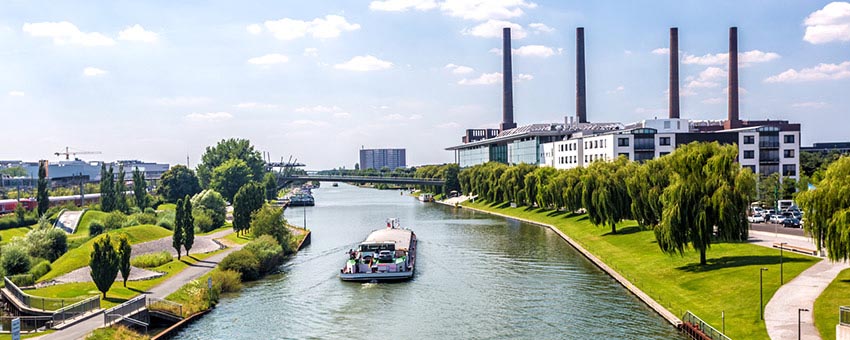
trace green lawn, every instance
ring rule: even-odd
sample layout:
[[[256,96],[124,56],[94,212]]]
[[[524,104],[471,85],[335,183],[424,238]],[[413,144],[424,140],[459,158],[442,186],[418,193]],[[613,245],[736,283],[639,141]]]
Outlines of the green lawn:
[[[51,264],[52,270],[37,280],[40,282],[46,281],[77,269],[88,265],[94,241],[104,236],[100,235],[75,248],[71,249]],[[128,238],[131,244],[141,243],[172,235],[171,231],[161,227],[152,225],[142,225],[118,229],[109,232],[114,241],[118,235],[124,235]]]
[[[176,204],[174,203],[164,203],[157,206],[155,210],[160,211],[175,211],[176,209]]]
[[[840,306],[850,306],[850,269],[844,269],[833,281],[816,300],[814,306],[814,314],[815,324],[823,339],[836,339],[836,326],[838,322],[838,312]]]
[[[238,235],[235,232],[230,234],[222,238],[235,244],[243,245],[246,244],[252,240],[253,240],[253,235],[249,232],[244,235]]]
[[[6,244],[10,242],[14,237],[23,237],[32,229],[34,225],[30,225],[32,226],[27,226],[15,228],[0,230],[0,245]]]
[[[221,251],[221,250],[213,252],[181,257],[180,261],[173,261],[158,267],[153,268],[149,268],[149,270],[166,273],[165,275],[151,280],[135,281],[128,281],[126,289],[121,281],[116,281],[107,293],[106,299],[101,299],[101,308],[109,308],[126,301],[148,290],[200,260],[205,259]],[[50,286],[42,288],[24,291],[28,294],[35,296],[51,298],[63,298],[67,299],[87,297],[101,294],[97,289],[93,282],[87,282],[83,283],[69,283]],[[120,279],[120,272],[118,276]]]
[[[96,210],[86,210],[81,218],[73,236],[71,237],[88,237],[89,233],[89,228],[92,221],[97,220],[104,221],[108,215],[108,213]]]
[[[43,336],[55,332],[54,330],[49,330],[45,331],[36,333],[23,333],[23,331],[20,338],[25,339]],[[11,334],[9,333],[0,333],[0,340],[11,340]]]
[[[206,232],[201,233],[197,233],[196,236],[202,236],[211,234],[229,229],[232,229],[232,224],[228,222],[226,222],[223,226],[213,230]]]
[[[688,310],[720,330],[721,314],[725,312],[726,335],[734,339],[767,339],[764,323],[759,316],[759,268],[768,268],[764,275],[764,302],[766,303],[779,287],[779,250],[745,243],[725,243],[713,245],[707,253],[708,262],[707,266],[699,266],[699,253],[690,250],[682,256],[664,254],[656,244],[653,232],[640,230],[633,221],[625,222],[618,226],[619,234],[609,235],[610,227],[596,227],[590,223],[585,215],[573,215],[537,209],[495,207],[479,201],[463,205],[554,225],[622,275],[674,314],[680,317]],[[789,281],[819,260],[811,257],[785,252],[784,269],[785,282]]]

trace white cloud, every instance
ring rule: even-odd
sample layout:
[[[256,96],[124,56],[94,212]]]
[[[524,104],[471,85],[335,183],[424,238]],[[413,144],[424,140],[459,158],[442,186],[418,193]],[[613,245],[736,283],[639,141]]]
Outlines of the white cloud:
[[[771,83],[790,82],[799,82],[823,80],[834,80],[850,78],[850,61],[846,61],[839,64],[828,64],[822,63],[814,67],[802,69],[798,71],[794,69],[789,69],[777,75],[766,78],[765,82]]]
[[[257,35],[261,33],[262,33],[263,29],[261,28],[263,27],[258,24],[251,24],[246,26],[246,31],[250,33],[251,34]]]
[[[155,101],[158,105],[169,106],[196,106],[206,104],[212,101],[207,97],[189,97],[179,96],[177,97],[171,97],[159,98]]]
[[[623,92],[625,88],[623,85],[621,85],[612,90],[608,90],[607,93],[610,94],[614,94]]]
[[[407,118],[410,120],[418,120],[422,118],[423,116],[419,114],[413,114]]]
[[[720,85],[716,80],[722,78],[726,76],[726,71],[717,67],[709,67],[704,70],[700,72],[696,79],[692,79],[686,86],[686,88],[714,88]]]
[[[314,106],[308,106],[296,108],[295,111],[301,113],[326,113],[342,111],[341,107],[335,106],[331,106],[318,105]]]
[[[495,38],[502,37],[504,27],[511,27],[511,35],[512,39],[521,39],[526,37],[527,33],[521,25],[511,22],[491,19],[470,29],[468,28],[462,31],[463,34],[486,38]]]
[[[337,112],[333,114],[333,117],[338,118],[348,118],[352,115],[350,113],[346,112]]]
[[[314,38],[324,39],[329,38],[336,38],[344,31],[352,31],[360,29],[360,24],[350,23],[344,17],[336,15],[327,15],[323,18],[316,18],[311,21],[306,21],[287,18],[271,21],[264,21],[265,28],[274,35],[274,37],[280,40],[292,40],[304,37],[308,35]],[[249,33],[251,29],[249,25]]]
[[[303,54],[304,56],[313,57],[317,57],[318,55],[318,50],[319,49],[310,47],[311,48],[305,48]]]
[[[714,88],[718,86],[719,86],[719,84],[715,82],[705,81],[694,80],[689,82],[686,86],[688,88]]]
[[[624,55],[629,56],[633,54],[634,53],[630,50],[624,50]]]
[[[685,64],[710,65],[722,65],[728,63],[728,53],[708,54],[701,56],[695,56],[686,53],[682,58],[682,63]],[[765,52],[758,50],[752,50],[738,54],[738,62],[744,66],[750,64],[768,62],[780,58],[779,54],[772,52]]]
[[[744,88],[739,86],[738,91],[740,95],[743,95],[748,94],[748,90],[747,90]],[[728,94],[728,87],[727,87],[723,89],[723,93],[726,94]]]
[[[451,70],[452,73],[457,74],[466,74],[474,72],[473,68],[467,66],[451,64],[447,64],[444,68]]]
[[[403,115],[396,113],[392,114],[386,115],[383,117],[385,120],[396,121],[397,121],[405,119],[405,118]]]
[[[23,32],[27,33],[35,37],[45,37],[52,38],[54,43],[58,45],[104,46],[114,45],[114,40],[98,32],[83,32],[75,25],[66,21],[60,22],[25,23],[22,28]]]
[[[458,17],[468,20],[482,21],[492,19],[507,19],[522,16],[524,13],[523,8],[532,9],[538,6],[534,3],[528,2],[524,0],[446,0],[440,4],[441,10],[449,16]]]
[[[329,125],[328,123],[324,121],[315,120],[299,119],[301,120],[296,120],[291,123],[293,125],[304,126],[323,127]]]
[[[144,29],[141,25],[137,24],[133,26],[130,26],[119,32],[118,40],[142,42],[149,43],[156,43],[158,40],[158,34],[152,31],[148,31]]]
[[[269,54],[258,57],[250,58],[247,63],[257,65],[270,65],[284,63],[289,62],[289,58],[286,56],[281,54]]]
[[[521,73],[517,75],[516,82],[529,81],[534,79],[533,75],[527,74],[523,74]]]
[[[800,103],[795,103],[791,105],[792,107],[799,108],[823,108],[829,106],[828,103],[824,102],[802,102]]]
[[[206,113],[192,113],[185,116],[186,119],[190,121],[203,122],[217,122],[229,120],[233,117],[231,113],[225,112],[208,112]]]
[[[514,55],[522,56],[526,56],[541,57],[546,58],[551,56],[555,54],[555,51],[551,48],[546,46],[540,45],[526,45],[512,51]]]
[[[436,126],[437,128],[446,129],[455,129],[460,127],[460,124],[456,122],[448,122],[446,123],[440,124]]]
[[[385,0],[381,1],[372,1],[369,6],[369,10],[378,11],[403,12],[412,9],[423,11],[429,10],[437,7],[437,3],[433,0]]]
[[[669,53],[669,48],[657,48],[651,51],[652,54],[661,55],[668,55]]]
[[[89,77],[95,77],[99,76],[104,75],[109,72],[102,69],[101,69],[94,67],[85,67],[83,71],[83,75]]]
[[[346,62],[334,65],[334,68],[339,69],[353,71],[372,71],[389,69],[393,66],[392,62],[382,60],[370,55],[364,56],[357,56]]]
[[[10,96],[17,97],[21,97],[26,95],[25,92],[16,90],[8,92],[9,97]]]
[[[823,8],[812,13],[805,20],[806,31],[803,40],[813,44],[819,44],[837,41],[845,42],[850,40],[850,3],[846,2],[833,2],[828,4]]]
[[[278,106],[279,105],[262,103],[252,102],[243,102],[235,105],[234,106],[235,108],[242,109],[256,109],[254,108],[266,109],[277,108]]]
[[[535,33],[550,33],[555,31],[555,29],[548,26],[542,23],[532,23],[528,25],[529,27],[535,30]]]
[[[715,98],[710,98],[702,100],[701,103],[706,104],[718,104],[723,103],[727,100],[725,98],[719,97],[713,97]]]
[[[478,78],[470,79],[465,78],[458,81],[458,84],[463,85],[488,85],[495,84],[501,82],[502,78],[502,73],[498,72],[488,73],[481,74]]]

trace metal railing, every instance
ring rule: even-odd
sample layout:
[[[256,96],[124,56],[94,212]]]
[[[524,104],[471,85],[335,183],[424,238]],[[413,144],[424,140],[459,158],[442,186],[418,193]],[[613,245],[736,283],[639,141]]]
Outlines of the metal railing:
[[[52,317],[53,325],[54,327],[85,314],[101,308],[100,296],[93,296],[85,300],[73,304],[55,311]]]
[[[89,298],[65,299],[47,298],[34,296],[27,294],[6,277],[4,277],[5,286],[12,295],[26,307],[33,310],[50,311],[55,311]]]
[[[109,326],[146,308],[146,295],[141,295],[104,311],[104,326]]]
[[[713,340],[732,340],[727,336],[717,330],[709,324],[698,317],[689,311],[687,311],[685,315],[681,318],[683,323],[687,323],[693,325],[697,329],[704,335],[709,338]]]
[[[147,306],[148,310],[162,312],[173,315],[182,319],[183,317],[183,313],[182,304],[177,303],[170,301],[156,298],[148,297],[147,300]]]
[[[850,326],[850,306],[840,306],[839,309],[839,321],[840,325],[846,326]]]
[[[51,316],[26,316],[4,315],[0,317],[0,324],[3,330],[7,331],[11,329],[11,324],[12,320],[17,318],[20,319],[21,333],[30,332],[41,332],[47,330],[48,327],[51,320]]]

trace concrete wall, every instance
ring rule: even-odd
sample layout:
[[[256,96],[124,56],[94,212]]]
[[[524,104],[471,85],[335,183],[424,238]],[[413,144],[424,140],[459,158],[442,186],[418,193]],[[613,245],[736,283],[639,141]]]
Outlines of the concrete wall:
[[[836,326],[836,340],[850,340],[850,326],[843,326],[839,324],[839,325]]]

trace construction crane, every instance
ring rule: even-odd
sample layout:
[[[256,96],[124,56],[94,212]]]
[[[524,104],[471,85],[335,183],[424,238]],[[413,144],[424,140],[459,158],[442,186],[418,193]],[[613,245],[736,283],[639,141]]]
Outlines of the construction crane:
[[[53,154],[57,156],[64,155],[67,161],[68,160],[69,160],[71,155],[75,155],[74,156],[82,154],[101,154],[101,152],[99,151],[81,151],[79,150],[75,151],[71,151],[69,147],[65,146],[65,151],[56,152]]]

